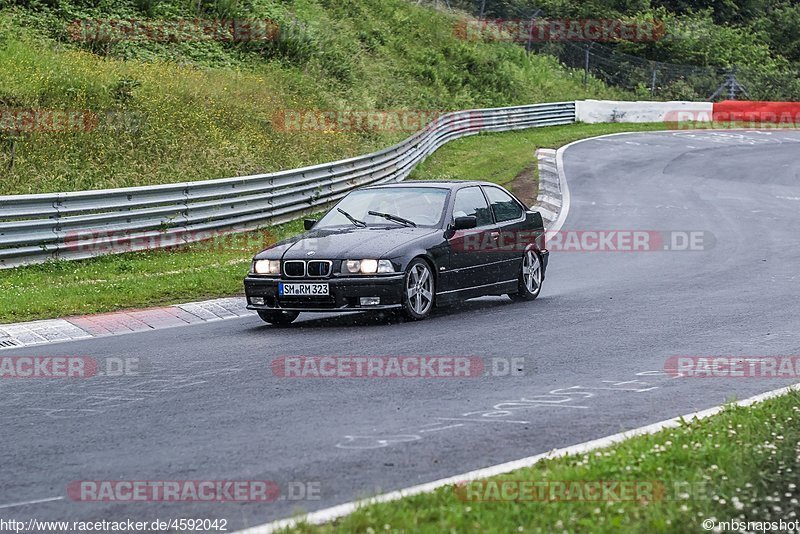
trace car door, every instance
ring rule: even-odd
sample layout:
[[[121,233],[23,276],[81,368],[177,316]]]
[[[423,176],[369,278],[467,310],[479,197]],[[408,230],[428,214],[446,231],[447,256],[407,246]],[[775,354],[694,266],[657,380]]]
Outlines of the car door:
[[[513,197],[500,187],[492,186],[482,186],[490,205],[499,234],[494,277],[498,281],[505,281],[518,279],[522,256],[527,243],[531,240],[532,234],[527,231],[526,216],[526,209]]]
[[[454,196],[452,215],[453,220],[457,217],[475,216],[477,220],[477,228],[457,231],[448,240],[450,247],[450,267],[448,277],[448,286],[454,290],[471,288],[495,282],[495,276],[493,264],[496,260],[496,247],[491,246],[491,241],[495,236],[497,229],[492,216],[489,204],[479,186],[471,186],[457,189]]]

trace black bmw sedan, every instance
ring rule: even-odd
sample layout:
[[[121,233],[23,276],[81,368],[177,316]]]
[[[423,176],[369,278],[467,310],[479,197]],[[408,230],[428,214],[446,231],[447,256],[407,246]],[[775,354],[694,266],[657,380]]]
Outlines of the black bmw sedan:
[[[507,294],[514,299],[532,300],[539,296],[548,261],[548,253],[544,246],[544,229],[541,214],[533,211],[502,187],[489,183],[469,181],[416,181],[361,188],[350,193],[320,219],[305,221],[306,232],[275,244],[256,255],[244,284],[249,309],[256,310],[264,321],[278,325],[289,324],[302,312],[334,312],[397,309],[412,321],[426,318],[435,307],[479,296]]]

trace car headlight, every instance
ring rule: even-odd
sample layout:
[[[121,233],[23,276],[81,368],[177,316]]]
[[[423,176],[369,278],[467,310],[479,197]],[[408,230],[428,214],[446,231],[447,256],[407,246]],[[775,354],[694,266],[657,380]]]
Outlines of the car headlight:
[[[395,271],[393,264],[388,260],[378,260],[377,271],[379,273],[394,273]]]
[[[364,259],[360,260],[344,260],[341,272],[354,274],[358,273],[365,274],[388,273],[394,273],[395,271],[394,267],[390,261],[385,259],[380,260],[370,259]]]
[[[360,269],[363,274],[373,274],[377,273],[378,261],[373,259],[363,259],[361,263]]]
[[[253,265],[253,272],[257,274],[280,274],[280,260],[256,260]]]
[[[343,264],[343,271],[349,273],[358,273],[360,270],[360,266],[361,262],[358,260],[346,260]]]

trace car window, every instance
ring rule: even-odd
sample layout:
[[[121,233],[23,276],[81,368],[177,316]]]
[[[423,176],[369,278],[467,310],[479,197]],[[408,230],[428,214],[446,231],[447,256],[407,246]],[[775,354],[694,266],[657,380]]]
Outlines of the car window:
[[[502,222],[517,219],[521,217],[523,213],[523,209],[516,200],[504,191],[495,187],[485,187],[484,190],[490,202],[495,218],[498,222]]]
[[[488,204],[480,188],[476,187],[469,187],[458,190],[455,197],[453,214],[454,218],[458,217],[473,216],[477,217],[477,227],[493,224],[493,220],[490,213]]]
[[[353,226],[352,222],[336,208],[343,210],[356,219],[364,222],[369,226],[383,225],[391,227],[403,227],[399,223],[390,222],[382,217],[368,214],[372,211],[394,215],[411,221],[418,226],[427,227],[437,227],[444,215],[448,190],[444,188],[399,186],[395,187],[388,186],[362,189],[350,193],[315,225],[315,229],[340,226]]]

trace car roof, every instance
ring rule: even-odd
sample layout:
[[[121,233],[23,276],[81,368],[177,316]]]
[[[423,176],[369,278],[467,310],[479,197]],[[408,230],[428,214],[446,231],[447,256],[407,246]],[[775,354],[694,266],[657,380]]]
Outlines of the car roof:
[[[405,188],[412,187],[421,188],[444,188],[453,190],[464,187],[481,185],[484,186],[499,186],[496,184],[485,181],[463,180],[411,180],[413,181],[391,183],[365,187],[368,189],[379,188],[392,188],[396,187]]]

